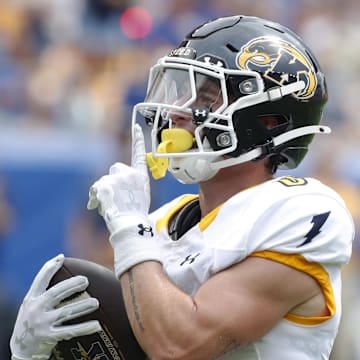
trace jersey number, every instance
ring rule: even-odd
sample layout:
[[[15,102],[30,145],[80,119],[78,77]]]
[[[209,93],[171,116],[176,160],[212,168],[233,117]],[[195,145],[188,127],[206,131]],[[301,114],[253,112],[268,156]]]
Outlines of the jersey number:
[[[278,182],[279,182],[285,186],[289,187],[296,186],[300,186],[305,185],[307,184],[307,180],[303,178],[290,176],[286,176],[279,179],[278,178]]]
[[[321,232],[320,230],[323,225],[329,216],[330,215],[330,211],[317,215],[313,216],[313,217],[311,222],[313,225],[309,232],[305,235],[305,241],[301,244],[296,247],[300,247],[311,242],[313,238]]]

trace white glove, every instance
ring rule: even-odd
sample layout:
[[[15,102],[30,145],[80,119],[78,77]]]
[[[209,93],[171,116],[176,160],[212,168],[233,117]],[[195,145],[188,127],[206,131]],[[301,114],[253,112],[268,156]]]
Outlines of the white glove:
[[[86,277],[82,276],[76,276],[60,282],[46,290],[50,281],[54,275],[60,268],[64,261],[64,255],[61,254],[45,263],[35,278],[19,310],[10,342],[10,346],[13,360],[45,359],[49,359],[53,349],[59,341],[90,334],[100,331],[101,327],[98,321],[94,320],[73,325],[61,325],[65,321],[76,318],[94,311],[99,307],[99,303],[97,299],[93,298],[89,298],[82,300],[57,308],[57,305],[63,300],[71,295],[85,290],[88,285],[88,281]]]
[[[115,274],[119,277],[126,271],[133,266],[144,261],[153,260],[161,262],[161,257],[157,243],[157,238],[153,230],[152,225],[148,218],[148,213],[150,205],[150,188],[146,162],[146,157],[144,139],[142,131],[140,126],[136,124],[134,128],[132,151],[132,167],[128,166],[122,163],[117,163],[111,166],[109,174],[102,177],[91,186],[89,193],[89,201],[87,207],[89,210],[98,208],[99,212],[103,217],[111,234],[110,241],[114,250],[114,262]]]

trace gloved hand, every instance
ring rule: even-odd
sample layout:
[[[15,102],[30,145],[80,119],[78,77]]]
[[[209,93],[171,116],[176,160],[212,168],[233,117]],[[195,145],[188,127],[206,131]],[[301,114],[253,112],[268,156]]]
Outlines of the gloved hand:
[[[99,322],[95,320],[72,325],[62,325],[63,322],[70,320],[95,311],[99,306],[98,300],[94,298],[90,298],[65,305],[57,308],[57,305],[63,300],[71,295],[85,290],[88,285],[88,281],[86,277],[82,276],[76,276],[60,282],[46,290],[52,277],[60,268],[64,261],[64,255],[61,254],[45,263],[35,278],[19,310],[10,342],[10,346],[13,360],[45,359],[49,359],[53,348],[56,346],[57,342],[75,337],[91,334],[101,330]]]
[[[110,167],[109,174],[102,177],[91,186],[89,193],[89,200],[87,206],[89,210],[98,208],[100,214],[104,219],[111,234],[112,234],[127,226],[132,218],[140,219],[146,219],[147,217],[150,205],[150,189],[145,156],[145,148],[143,136],[140,126],[136,126],[134,130],[134,136],[132,152],[132,167],[128,166],[122,163],[116,163]]]
[[[109,174],[102,177],[91,186],[89,193],[89,200],[87,208],[92,209],[98,208],[100,215],[102,215],[110,232],[110,241],[114,250],[114,262],[115,274],[119,277],[126,271],[133,266],[144,261],[153,260],[161,262],[161,255],[157,244],[157,240],[151,223],[148,218],[148,213],[150,205],[150,191],[149,178],[147,170],[144,138],[141,127],[136,124],[134,128],[132,151],[132,158],[131,167],[121,163],[117,163],[111,166]]]

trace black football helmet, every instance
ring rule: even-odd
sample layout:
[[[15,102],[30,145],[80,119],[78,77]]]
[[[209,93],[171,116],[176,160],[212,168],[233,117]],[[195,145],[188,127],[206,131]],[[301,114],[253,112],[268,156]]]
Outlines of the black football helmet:
[[[330,133],[329,127],[319,125],[328,96],[324,75],[312,52],[296,34],[284,26],[261,18],[240,15],[220,18],[206,22],[189,33],[178,47],[160,60],[150,71],[147,95],[145,101],[134,106],[133,125],[137,122],[138,112],[152,125],[152,155],[148,155],[148,162],[155,178],[163,176],[167,167],[179,181],[186,183],[202,182],[210,178],[221,168],[268,157],[276,168],[296,168],[304,157],[315,133]],[[175,113],[187,114],[197,126],[190,138],[185,130],[173,129],[171,117]],[[268,128],[261,119],[269,116],[277,118],[276,126]]]

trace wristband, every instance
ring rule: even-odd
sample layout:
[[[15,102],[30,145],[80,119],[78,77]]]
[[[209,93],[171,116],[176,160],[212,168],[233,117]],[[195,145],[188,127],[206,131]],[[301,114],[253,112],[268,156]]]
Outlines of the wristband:
[[[160,247],[158,243],[158,239],[148,218],[144,216],[132,216],[122,216],[122,226],[115,232],[110,235],[110,242],[114,251],[114,267],[115,273],[118,278],[125,272],[135,265],[145,261],[156,261],[162,263],[162,259]]]

